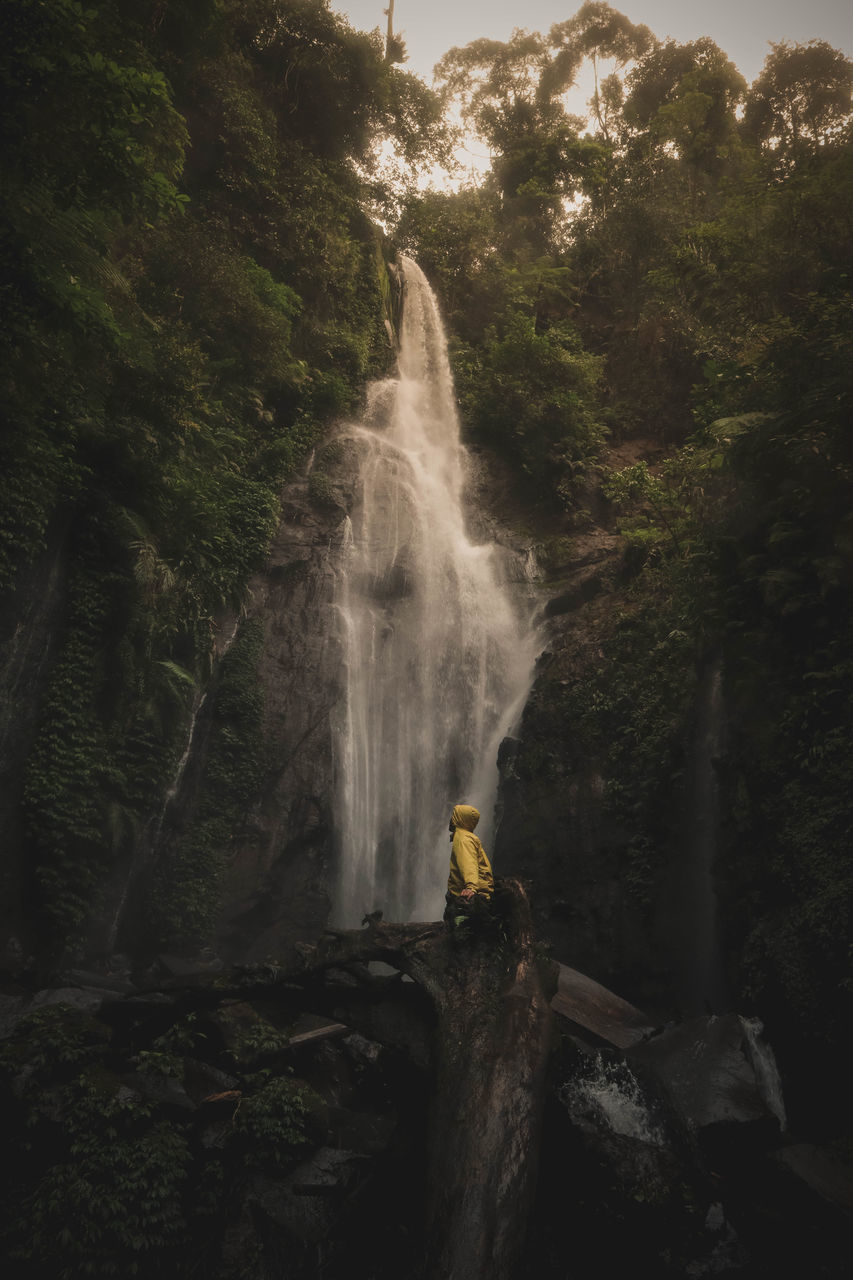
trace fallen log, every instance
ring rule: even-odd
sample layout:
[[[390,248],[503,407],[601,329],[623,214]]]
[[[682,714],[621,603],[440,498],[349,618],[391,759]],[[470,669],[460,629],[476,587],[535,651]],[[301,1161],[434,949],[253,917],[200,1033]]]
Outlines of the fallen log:
[[[430,1117],[427,1243],[423,1276],[427,1280],[510,1280],[516,1273],[525,1238],[528,1215],[534,1192],[552,1015],[536,958],[528,900],[519,880],[500,881],[495,907],[503,923],[506,941],[500,948],[485,942],[460,953],[444,972],[444,999],[438,1015],[438,1060]]]

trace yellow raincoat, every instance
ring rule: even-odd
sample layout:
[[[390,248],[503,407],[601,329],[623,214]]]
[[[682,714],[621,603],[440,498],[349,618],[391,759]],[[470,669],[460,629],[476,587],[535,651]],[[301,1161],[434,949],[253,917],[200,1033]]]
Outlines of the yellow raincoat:
[[[494,887],[492,868],[481,841],[473,832],[481,816],[476,808],[466,805],[458,805],[452,810],[451,821],[455,828],[453,837],[448,886],[448,893],[459,896],[466,887],[472,889],[485,897],[491,897]]]

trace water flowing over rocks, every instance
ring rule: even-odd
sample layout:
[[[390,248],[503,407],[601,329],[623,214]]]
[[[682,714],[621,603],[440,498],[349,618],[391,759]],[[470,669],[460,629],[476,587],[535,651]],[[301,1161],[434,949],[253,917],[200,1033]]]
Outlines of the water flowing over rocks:
[[[474,507],[466,453],[461,444],[445,340],[434,297],[417,265],[403,258],[401,266],[404,285],[398,377],[373,387],[363,425],[345,430],[340,440],[357,459],[358,484],[335,595],[342,639],[345,693],[336,721],[337,821],[340,843],[340,869],[334,916],[343,923],[355,923],[365,911],[381,905],[396,920],[439,913],[448,860],[444,829],[448,809],[459,796],[481,809],[483,840],[490,845],[499,743],[518,717],[528,687],[537,640],[507,579],[525,580],[523,569],[512,574],[513,553],[490,542],[472,543],[467,510]]]
[[[449,807],[463,798],[481,808],[483,839],[489,843],[498,777],[497,749],[521,712],[536,649],[529,556],[509,539],[500,544],[478,501],[477,467],[461,445],[443,331],[433,295],[417,265],[404,259],[398,374],[369,388],[363,421],[340,426],[283,494],[282,517],[264,572],[255,578],[250,612],[264,626],[260,675],[265,697],[263,734],[266,775],[262,791],[227,848],[216,949],[227,959],[257,960],[286,954],[296,940],[317,935],[331,913],[340,923],[355,923],[377,906],[397,920],[440,913],[448,857],[446,827]],[[190,760],[174,816],[178,826],[191,821],[195,763]]]

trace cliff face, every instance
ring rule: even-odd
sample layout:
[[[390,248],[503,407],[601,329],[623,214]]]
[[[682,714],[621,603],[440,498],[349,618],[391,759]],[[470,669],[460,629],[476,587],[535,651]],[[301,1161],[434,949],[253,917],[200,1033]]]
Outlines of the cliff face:
[[[517,736],[504,741],[499,762],[501,778],[495,860],[499,872],[530,878],[534,917],[557,957],[667,1014],[704,1009],[707,960],[696,960],[692,977],[684,978],[684,936],[691,938],[708,905],[694,896],[692,798],[689,777],[696,748],[699,714],[697,677],[692,658],[686,658],[671,689],[652,686],[640,653],[619,650],[621,630],[638,628],[637,650],[650,649],[625,565],[625,544],[615,528],[615,514],[592,481],[574,513],[545,519],[514,511],[514,519],[528,522],[539,563],[544,648]],[[651,444],[638,439],[614,446],[606,460],[616,470],[649,455]],[[654,795],[648,790],[649,754],[657,752]],[[717,940],[710,935],[701,945],[710,950]],[[706,846],[701,856],[710,859],[714,851]]]
[[[292,942],[317,935],[328,917],[333,869],[332,822],[333,795],[332,738],[335,714],[342,691],[338,631],[335,623],[333,597],[345,515],[339,507],[312,499],[310,475],[288,486],[283,498],[282,518],[265,571],[253,581],[250,615],[263,621],[263,644],[258,672],[264,692],[263,736],[266,780],[243,830],[234,834],[221,896],[223,906],[217,933],[217,946],[225,955],[253,960],[286,953]]]
[[[252,635],[243,682],[236,690],[237,703],[257,703],[257,721],[249,734],[228,717],[235,692],[216,671],[195,720],[186,758],[140,886],[142,898],[155,898],[154,914],[163,914],[162,900],[177,876],[199,882],[210,874],[211,914],[207,941],[217,955],[238,963],[294,957],[293,943],[317,936],[328,919],[334,870],[333,825],[333,737],[342,687],[341,657],[333,594],[353,481],[346,488],[346,467],[340,467],[341,483],[332,492],[326,471],[314,456],[282,493],[281,518],[265,568],[251,580],[245,616],[231,624],[237,638]],[[124,942],[136,953],[150,951],[150,941],[139,932],[139,909],[131,909]],[[227,788],[241,768],[247,774],[237,802],[229,808],[216,805],[216,786]],[[193,949],[182,938],[178,920],[169,949]],[[319,455],[343,456],[328,445]],[[199,843],[197,832],[206,831],[206,844]]]
[[[23,847],[24,837],[21,803],[26,759],[38,727],[39,713],[54,651],[56,628],[63,611],[65,576],[63,537],[55,527],[46,549],[26,572],[22,572],[0,611],[0,757],[0,829],[2,836],[0,855],[0,952],[11,967],[16,968],[24,958],[30,942],[26,935],[28,914],[26,901],[28,885]]]

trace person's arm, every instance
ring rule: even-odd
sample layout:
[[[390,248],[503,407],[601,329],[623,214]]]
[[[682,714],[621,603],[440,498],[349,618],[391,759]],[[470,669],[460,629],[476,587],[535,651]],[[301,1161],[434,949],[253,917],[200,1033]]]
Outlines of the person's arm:
[[[474,895],[478,891],[479,883],[479,870],[476,844],[470,833],[457,829],[454,838],[454,853],[459,871],[464,883],[460,896],[467,899]]]

